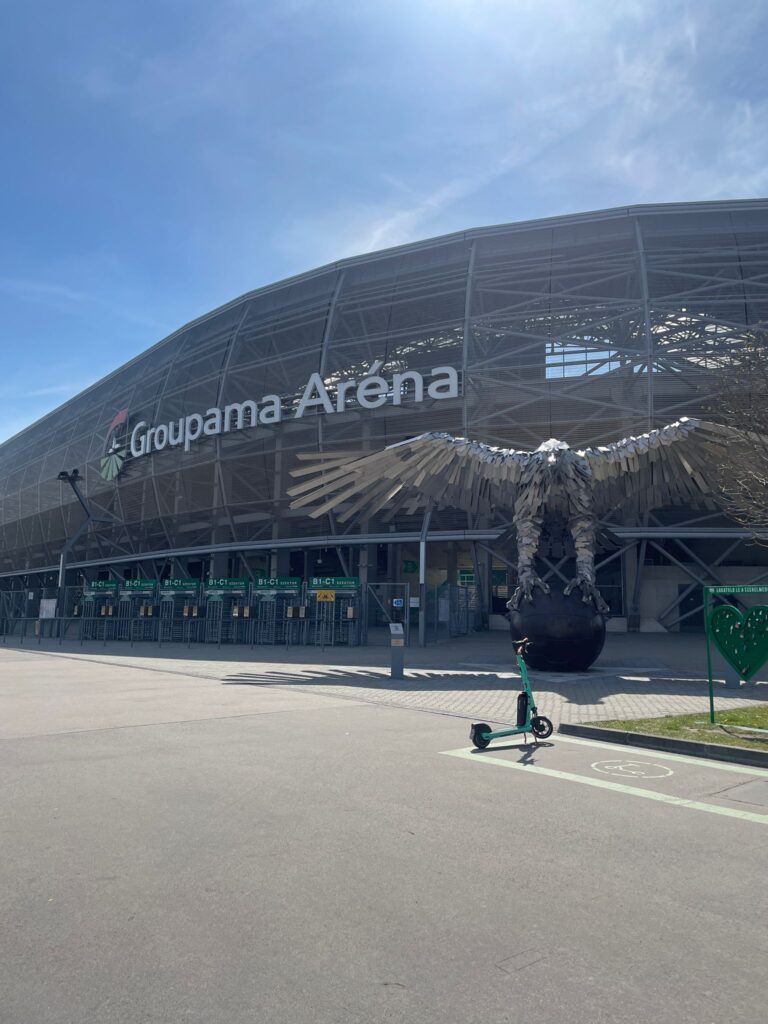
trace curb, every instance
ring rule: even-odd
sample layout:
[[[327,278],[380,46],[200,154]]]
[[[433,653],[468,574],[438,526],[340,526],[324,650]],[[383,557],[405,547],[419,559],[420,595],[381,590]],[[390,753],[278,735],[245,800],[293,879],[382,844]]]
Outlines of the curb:
[[[628,745],[643,747],[682,754],[694,757],[706,758],[768,769],[768,751],[753,750],[731,746],[684,740],[616,730],[587,725],[561,723],[558,727],[558,733]]]

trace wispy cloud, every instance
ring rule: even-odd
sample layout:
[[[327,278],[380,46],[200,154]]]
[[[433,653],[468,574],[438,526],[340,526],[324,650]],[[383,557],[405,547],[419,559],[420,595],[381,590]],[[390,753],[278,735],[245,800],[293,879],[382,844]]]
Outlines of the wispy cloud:
[[[29,397],[68,396],[76,394],[81,388],[81,383],[71,383],[66,383],[33,389],[26,393]]]
[[[578,5],[559,0],[514,4],[480,0],[475,4],[447,3],[456,31],[483,45],[484,67],[468,56],[476,80],[463,82],[462,100],[473,97],[483,125],[442,112],[444,136],[438,143],[426,186],[423,162],[410,179],[405,168],[385,167],[368,191],[382,195],[376,203],[340,202],[318,215],[312,211],[286,220],[275,234],[275,244],[299,258],[322,263],[338,257],[392,246],[468,226],[626,203],[751,196],[768,192],[768,106],[734,97],[730,80],[720,75],[722,87],[715,90],[710,70],[737,60],[759,16],[752,7],[657,2]],[[461,63],[451,73],[462,75]]]
[[[138,309],[119,300],[108,294],[86,293],[65,285],[42,280],[8,277],[0,277],[0,293],[21,302],[50,306],[60,311],[80,315],[84,306],[98,307],[127,322],[157,330],[165,330],[169,327],[157,318],[147,316]]]
[[[45,281],[39,281],[20,278],[0,277],[0,292],[12,297],[26,301],[48,301],[53,300],[74,303],[81,303],[91,301],[91,297],[83,292],[58,284]]]
[[[17,4],[13,15],[35,43],[33,58],[22,48],[10,51],[3,72],[16,77],[3,112],[6,135],[3,235],[0,239],[0,345],[13,351],[17,375],[4,366],[2,414],[32,417],[76,380],[78,389],[188,320],[246,290],[336,259],[476,226],[632,203],[744,197],[768,192],[768,103],[763,82],[768,13],[765,3],[725,3],[720,0],[360,0],[227,0],[156,6],[151,23],[104,8],[103,17],[45,0],[46,18]]]

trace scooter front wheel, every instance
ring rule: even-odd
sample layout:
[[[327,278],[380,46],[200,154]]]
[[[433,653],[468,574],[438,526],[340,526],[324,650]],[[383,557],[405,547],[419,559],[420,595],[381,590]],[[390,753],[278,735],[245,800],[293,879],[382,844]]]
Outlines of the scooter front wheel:
[[[546,739],[553,733],[553,724],[549,719],[543,716],[537,716],[531,719],[531,730],[537,739]]]
[[[470,735],[470,739],[476,749],[484,749],[489,745],[490,739],[483,734],[488,734],[492,731],[491,726],[485,723],[480,723],[471,725]]]

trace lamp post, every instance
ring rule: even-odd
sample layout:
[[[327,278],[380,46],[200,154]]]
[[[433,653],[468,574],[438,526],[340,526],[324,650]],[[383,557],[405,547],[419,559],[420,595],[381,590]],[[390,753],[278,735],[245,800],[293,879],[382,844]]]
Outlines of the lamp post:
[[[59,473],[57,479],[70,485],[86,515],[86,519],[82,522],[71,538],[67,540],[60,554],[58,582],[59,606],[59,619],[64,617],[65,578],[67,558],[77,541],[87,530],[90,524],[96,522],[112,522],[112,518],[101,517],[93,515],[89,506],[78,485],[81,480],[79,471],[76,467],[71,472],[63,471]]]

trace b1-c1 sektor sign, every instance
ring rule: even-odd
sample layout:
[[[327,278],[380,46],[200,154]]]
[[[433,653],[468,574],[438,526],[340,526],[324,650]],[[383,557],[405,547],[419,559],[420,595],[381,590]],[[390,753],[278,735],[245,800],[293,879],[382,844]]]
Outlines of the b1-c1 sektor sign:
[[[459,385],[457,369],[449,366],[437,366],[426,374],[412,370],[394,373],[389,380],[378,374],[382,362],[376,361],[362,380],[350,379],[327,385],[319,373],[312,373],[295,408],[285,411],[279,395],[267,394],[258,402],[252,400],[215,407],[157,425],[141,420],[131,430],[129,442],[130,456],[136,458],[171,447],[181,447],[188,452],[194,442],[233,431],[280,423],[288,415],[294,419],[302,418],[309,409],[327,414],[344,413],[355,400],[358,408],[364,410],[376,409],[387,403],[398,407],[405,399],[420,403],[426,399],[441,400],[458,397]]]

